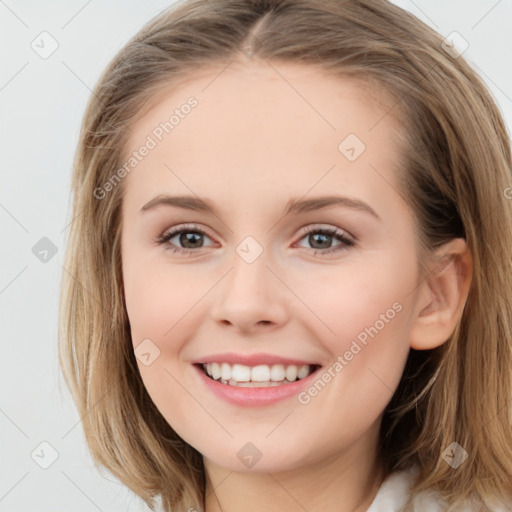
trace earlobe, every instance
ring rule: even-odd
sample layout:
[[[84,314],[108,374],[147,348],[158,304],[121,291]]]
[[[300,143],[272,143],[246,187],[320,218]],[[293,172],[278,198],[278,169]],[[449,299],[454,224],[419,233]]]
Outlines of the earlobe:
[[[448,340],[454,331],[461,317],[468,296],[473,273],[473,261],[471,253],[465,240],[461,238],[456,238],[445,244],[436,251],[436,263],[421,285],[418,295],[417,312],[410,334],[410,347],[419,350],[424,350],[436,348]]]

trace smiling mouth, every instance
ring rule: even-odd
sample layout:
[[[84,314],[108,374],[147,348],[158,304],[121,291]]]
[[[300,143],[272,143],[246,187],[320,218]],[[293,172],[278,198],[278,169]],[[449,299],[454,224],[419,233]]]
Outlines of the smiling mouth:
[[[282,364],[249,366],[238,364],[233,365],[225,363],[196,364],[208,378],[226,385],[240,387],[269,387],[280,386],[293,383],[303,379],[309,376],[322,367],[316,364],[299,366],[295,365],[280,365]]]

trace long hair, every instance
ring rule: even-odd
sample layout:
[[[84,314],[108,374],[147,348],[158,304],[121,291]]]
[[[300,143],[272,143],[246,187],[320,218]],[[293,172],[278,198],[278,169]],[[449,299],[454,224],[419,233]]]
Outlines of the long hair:
[[[115,56],[94,87],[82,124],[72,180],[73,209],[61,288],[59,323],[59,359],[65,379],[80,413],[86,440],[96,465],[105,467],[153,509],[158,499],[166,511],[204,507],[205,473],[201,454],[178,436],[156,408],[145,389],[134,356],[123,292],[120,244],[123,180],[103,198],[97,193],[119,169],[124,146],[133,123],[150,107],[164,87],[179,86],[180,81],[203,66],[222,65],[241,58],[301,63],[329,70],[334,75],[351,77],[386,91],[393,100],[392,111],[404,117],[401,133],[400,188],[418,222],[421,256],[453,238],[465,237],[473,257],[473,278],[461,320],[448,340],[437,349],[418,351],[411,348],[401,381],[383,415],[378,453],[386,474],[415,465],[421,468],[412,493],[433,489],[450,503],[449,512],[466,499],[478,510],[488,510],[496,497],[511,498],[512,466],[512,166],[509,136],[501,114],[486,86],[464,59],[444,50],[442,37],[409,13],[384,0],[189,0],[165,10],[144,26]],[[455,470],[441,456],[454,441],[466,450],[469,458]]]

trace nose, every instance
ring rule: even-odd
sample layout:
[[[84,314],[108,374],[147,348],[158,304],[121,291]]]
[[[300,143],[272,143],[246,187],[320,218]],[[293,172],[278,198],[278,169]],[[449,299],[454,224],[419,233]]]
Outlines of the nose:
[[[233,260],[233,267],[219,284],[219,290],[216,301],[211,312],[212,317],[216,322],[226,325],[245,333],[266,329],[272,329],[283,325],[288,319],[289,313],[287,304],[291,300],[290,293],[281,280],[276,277],[276,269],[268,269],[268,263],[264,252],[254,261],[250,264],[236,254]]]

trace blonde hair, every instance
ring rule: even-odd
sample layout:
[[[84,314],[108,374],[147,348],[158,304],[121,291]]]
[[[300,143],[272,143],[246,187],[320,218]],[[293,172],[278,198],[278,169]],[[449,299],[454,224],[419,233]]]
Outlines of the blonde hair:
[[[86,439],[96,465],[102,465],[153,508],[159,498],[165,511],[204,507],[205,473],[201,454],[180,438],[155,407],[141,380],[133,350],[124,299],[120,246],[123,180],[104,199],[97,199],[94,192],[108,181],[120,164],[128,133],[135,120],[154,102],[158,92],[204,66],[226,63],[242,56],[319,66],[339,76],[352,77],[382,88],[395,100],[391,110],[403,114],[403,151],[400,157],[401,189],[417,219],[422,255],[455,237],[465,237],[473,256],[474,271],[468,299],[459,324],[447,342],[434,350],[410,350],[402,379],[382,418],[379,457],[387,474],[416,465],[421,468],[412,493],[428,489],[436,491],[450,503],[450,511],[467,499],[474,509],[489,510],[495,497],[511,498],[512,466],[512,201],[507,193],[512,185],[512,168],[509,138],[500,112],[483,82],[462,57],[452,57],[442,49],[442,37],[412,15],[385,0],[190,0],[161,12],[125,45],[101,76],[88,105],[81,130],[72,183],[73,209],[62,283],[59,323],[59,358],[63,373],[81,416]],[[455,440],[468,452],[468,459],[454,470],[442,458],[443,451]]]

